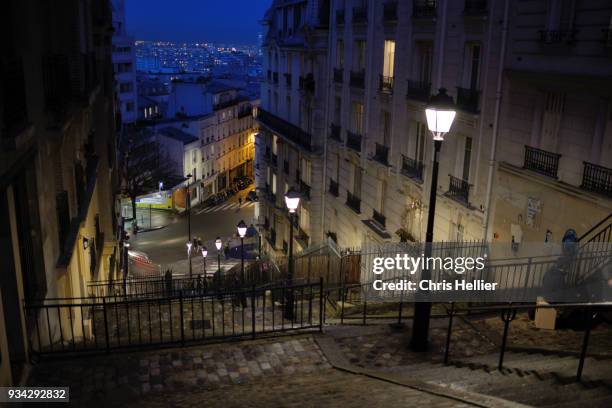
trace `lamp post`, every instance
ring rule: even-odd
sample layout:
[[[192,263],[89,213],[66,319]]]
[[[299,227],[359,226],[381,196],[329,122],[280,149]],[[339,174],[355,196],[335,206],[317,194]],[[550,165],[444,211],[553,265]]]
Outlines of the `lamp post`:
[[[126,241],[125,240],[123,244],[124,254],[124,266],[125,264],[124,271],[123,281],[124,291],[124,295],[127,295],[127,279],[129,272],[129,251],[130,243]]]
[[[289,240],[289,251],[288,266],[287,283],[290,288],[292,286],[292,282],[294,269],[293,254],[293,229],[296,211],[299,205],[300,199],[300,194],[292,188],[290,188],[285,195],[285,202],[289,212],[290,231]],[[289,319],[293,319],[293,314],[294,298],[292,289],[287,289],[286,302],[284,313],[285,318]]]
[[[237,231],[241,241],[241,279],[240,279],[242,286],[244,283],[244,238],[246,235],[247,230],[247,226],[242,219],[237,226]]]
[[[446,89],[440,88],[438,94],[431,97],[425,111],[427,120],[428,128],[432,134],[434,142],[434,153],[432,171],[432,179],[430,193],[426,238],[425,258],[431,257],[432,252],[432,248],[437,190],[439,159],[440,150],[445,134],[449,132],[456,115],[455,105],[451,96],[447,95]],[[416,302],[415,304],[413,325],[410,346],[413,351],[426,351],[428,347],[428,334],[431,309],[431,303],[425,302]],[[430,273],[429,269],[422,269],[421,281],[430,279]]]
[[[220,237],[217,237],[215,241],[215,246],[217,250],[218,270],[216,274],[214,275],[215,277],[215,282],[213,283],[217,284],[220,282],[221,278],[220,257],[222,246],[222,241]]]
[[[189,242],[188,240],[186,244],[189,263],[189,277],[191,280],[192,276],[191,259],[191,256],[192,248],[193,244],[191,240]]]
[[[206,247],[202,245],[201,249],[201,253],[203,258],[202,271],[204,279],[206,279],[206,259],[208,252]]]
[[[190,186],[190,182],[192,175],[187,173],[186,178],[188,180],[187,184],[186,199],[186,207],[188,218],[188,242],[191,242],[191,209]],[[190,279],[192,276],[192,265],[191,256],[189,256],[189,273]],[[189,246],[189,254],[191,248]]]

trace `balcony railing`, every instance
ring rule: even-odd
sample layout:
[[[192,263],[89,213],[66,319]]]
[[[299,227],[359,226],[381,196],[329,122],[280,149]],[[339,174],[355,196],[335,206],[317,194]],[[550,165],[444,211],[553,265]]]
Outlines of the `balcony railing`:
[[[612,169],[587,162],[584,162],[583,180],[581,186],[584,189],[612,197]]]
[[[382,227],[385,228],[386,224],[386,217],[381,213],[374,209],[373,210],[373,214],[372,219],[376,222]]]
[[[311,135],[300,128],[268,112],[260,107],[257,112],[257,118],[260,123],[278,133],[283,137],[294,143],[299,145],[304,148],[311,150],[312,148],[312,139]]]
[[[561,155],[556,153],[550,152],[525,145],[525,151],[524,168],[530,170],[534,171],[553,178],[557,178],[559,159]]]
[[[388,76],[380,75],[379,78],[379,90],[382,92],[388,93],[392,93],[393,91],[394,78]]]
[[[367,22],[367,7],[365,6],[357,6],[352,9],[352,18],[353,23],[358,24],[362,24]]]
[[[311,187],[302,180],[300,180],[299,183],[299,190],[302,195],[303,198],[307,200],[310,200],[311,196],[310,191],[311,193]]]
[[[538,33],[540,37],[540,42],[547,44],[557,44],[564,43],[571,44],[575,42],[575,38],[578,30],[539,30]]]
[[[373,157],[374,160],[382,164],[387,166],[389,165],[388,161],[389,147],[378,143],[376,143],[375,148],[375,153]]]
[[[428,102],[430,95],[431,87],[431,83],[427,82],[417,81],[408,80],[407,97],[409,99],[415,100],[423,102]]]
[[[397,21],[397,1],[389,1],[383,4],[383,22],[390,23],[388,22],[393,22]]]
[[[347,194],[346,205],[359,215],[360,213],[360,202],[361,202],[360,198],[355,195],[349,191],[347,189]]]
[[[465,0],[464,9],[464,15],[469,16],[479,16],[486,15],[487,11],[487,0]]]
[[[286,87],[290,88],[292,84],[292,75],[289,73],[284,73]]]
[[[242,96],[239,96],[234,98],[220,102],[217,103],[213,105],[213,110],[217,111],[218,110],[224,109],[235,105],[246,100],[247,100],[247,98]]]
[[[413,17],[418,18],[431,18],[436,17],[437,11],[437,0],[413,0]]]
[[[354,133],[350,131],[347,131],[347,147],[351,148],[357,152],[361,152],[361,145],[362,137],[360,134]]]
[[[3,112],[2,110],[3,126],[1,137],[6,138],[10,137],[14,131],[18,130],[28,121],[24,73],[22,61],[20,57],[8,57],[0,65],[3,80],[5,84],[2,90]]]
[[[316,92],[315,91],[315,82],[314,77],[312,73],[310,73],[302,77],[301,75],[299,78],[299,88],[300,90],[312,93]]]
[[[339,193],[339,186],[338,182],[330,178],[329,192],[333,195],[333,196],[338,197]]]
[[[332,123],[330,126],[330,138],[340,142],[342,142],[341,135],[341,127]]]
[[[333,78],[335,83],[342,84],[343,82],[343,69],[341,68],[334,68],[334,74]]]
[[[416,179],[421,182],[423,181],[423,163],[414,159],[408,157],[402,154],[402,164],[401,171],[405,176]]]
[[[467,112],[474,113],[479,113],[479,90],[457,87],[457,106],[461,109]]]
[[[337,25],[341,25],[345,23],[345,13],[344,9],[337,9],[335,15],[336,19],[336,23]]]
[[[350,86],[353,87],[363,89],[365,88],[365,72],[364,70],[358,71],[352,71],[351,69],[350,74]]]
[[[456,177],[449,175],[450,180],[449,185],[449,189],[447,193],[448,196],[466,205],[468,204],[470,184],[466,181]]]
[[[278,72],[273,72],[272,74],[273,82],[274,84],[278,84],[279,83]]]

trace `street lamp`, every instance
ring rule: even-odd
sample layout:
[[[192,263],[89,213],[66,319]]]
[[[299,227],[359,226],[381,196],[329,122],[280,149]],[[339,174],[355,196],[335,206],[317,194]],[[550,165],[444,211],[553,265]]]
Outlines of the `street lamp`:
[[[189,263],[189,277],[191,280],[192,276],[191,259],[191,255],[193,244],[191,240],[190,240],[186,242],[187,251]]]
[[[432,248],[437,190],[439,159],[441,145],[445,135],[449,132],[456,115],[455,105],[451,96],[447,95],[446,89],[440,88],[438,94],[431,97],[425,111],[429,131],[431,132],[434,142],[434,154],[432,170],[432,179],[430,193],[426,238],[425,259],[429,258],[432,252]],[[410,346],[415,351],[426,351],[428,347],[428,334],[431,309],[431,303],[423,302],[415,302],[412,336]],[[422,273],[421,280],[428,280],[430,277],[430,270],[423,268]]]
[[[290,229],[289,242],[289,253],[288,266],[287,283],[290,288],[292,286],[293,272],[294,267],[293,260],[293,230],[295,219],[296,210],[298,208],[301,196],[297,191],[292,188],[290,188],[285,195],[285,202],[289,212]],[[286,303],[284,313],[285,318],[289,319],[293,319],[293,314],[294,298],[292,289],[288,289]]]
[[[237,226],[237,231],[239,236],[241,240],[241,284],[244,284],[244,238],[246,235],[247,230],[247,226],[243,220],[241,220]]]
[[[222,241],[220,237],[217,237],[215,241],[215,245],[217,250],[218,266],[218,270],[217,277],[220,281],[221,277],[220,258],[220,257],[222,245]]]
[[[188,217],[188,241],[191,242],[191,209],[190,186],[190,180],[193,176],[190,174],[188,174],[185,176],[188,181],[187,185],[186,198],[186,209]],[[189,273],[190,279],[192,276],[192,267],[191,256],[189,256]],[[189,246],[189,254],[190,252],[191,246],[190,248]]]

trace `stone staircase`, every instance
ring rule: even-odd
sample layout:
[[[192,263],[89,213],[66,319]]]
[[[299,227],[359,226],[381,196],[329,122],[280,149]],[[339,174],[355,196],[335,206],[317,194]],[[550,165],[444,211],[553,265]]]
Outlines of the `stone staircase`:
[[[410,371],[413,377],[430,384],[438,385],[456,390],[480,393],[528,405],[543,407],[587,407],[591,408],[604,407],[612,407],[612,359],[598,359],[590,357],[585,360],[582,382],[577,382],[575,377],[579,359],[575,356],[566,356],[549,353],[535,353],[506,351],[504,362],[504,367],[501,372],[497,370],[498,354],[482,356],[453,361],[446,367],[441,363],[417,363],[388,371]]]

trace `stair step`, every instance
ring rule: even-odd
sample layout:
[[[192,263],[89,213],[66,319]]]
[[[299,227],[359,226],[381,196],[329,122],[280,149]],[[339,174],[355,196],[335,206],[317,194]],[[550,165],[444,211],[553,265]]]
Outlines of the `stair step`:
[[[524,384],[532,384],[542,381],[532,375],[525,375],[521,376],[517,374],[500,373],[499,371],[486,372],[481,370],[475,370],[463,379],[459,381],[454,381],[451,388],[470,390],[474,390],[480,392],[483,390],[502,385],[506,388],[516,386],[518,387]]]
[[[589,408],[608,408],[612,406],[612,396],[608,396],[604,397],[596,398],[586,400],[582,399],[575,401],[570,401],[557,403],[543,406],[549,408],[583,408],[586,406]]]
[[[552,380],[529,384],[521,387],[504,388],[503,384],[500,384],[499,388],[489,390],[488,392],[494,393],[500,397],[527,404],[537,406],[555,404],[562,402],[578,401],[587,400],[591,398],[600,398],[610,395],[610,391],[602,387],[591,388],[585,387],[582,384],[576,383],[565,385],[558,385]]]

